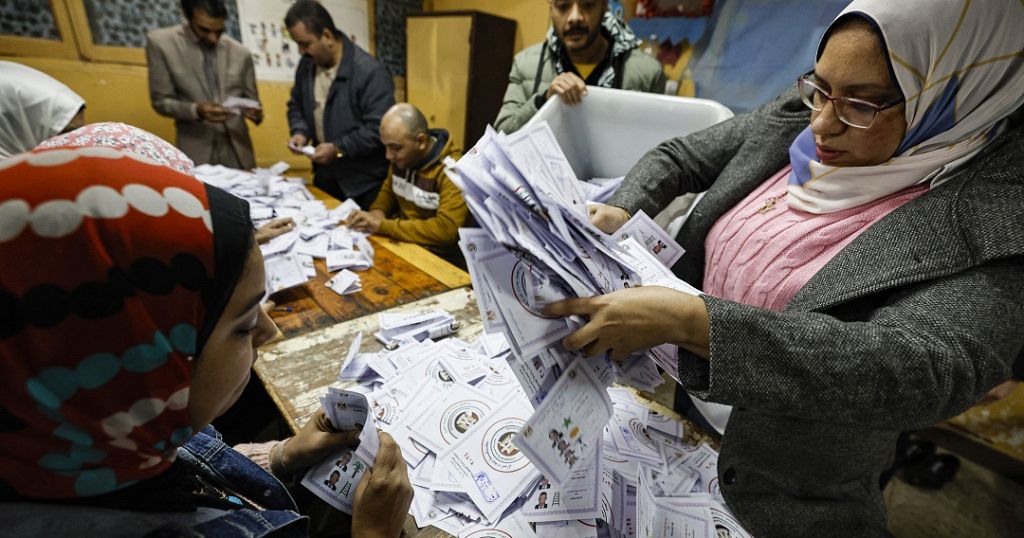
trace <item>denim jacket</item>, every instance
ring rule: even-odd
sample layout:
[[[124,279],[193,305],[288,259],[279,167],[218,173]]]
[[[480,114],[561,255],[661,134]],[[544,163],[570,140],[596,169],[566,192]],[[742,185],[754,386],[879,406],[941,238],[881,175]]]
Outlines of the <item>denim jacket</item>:
[[[255,538],[265,537],[284,538],[307,536],[308,519],[298,514],[294,501],[281,483],[257,464],[223,443],[218,432],[212,427],[208,427],[187,441],[178,451],[178,457],[191,466],[196,474],[208,480],[229,486],[232,492],[262,506],[263,510],[240,509],[229,510],[201,507],[193,512],[144,513],[84,506],[43,503],[0,503],[0,535],[21,537],[36,536],[148,536],[171,537],[184,536],[228,538],[238,537]]]

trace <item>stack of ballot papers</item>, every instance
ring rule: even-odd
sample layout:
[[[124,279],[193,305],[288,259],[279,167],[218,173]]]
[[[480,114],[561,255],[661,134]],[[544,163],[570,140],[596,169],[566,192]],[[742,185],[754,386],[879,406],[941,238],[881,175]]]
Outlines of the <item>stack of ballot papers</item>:
[[[544,306],[555,300],[604,294],[634,286],[656,285],[695,295],[701,292],[675,277],[668,268],[684,251],[642,211],[611,237],[589,224],[585,194],[547,124],[542,122],[507,136],[489,129],[473,149],[458,161],[447,160],[449,177],[461,188],[480,229],[460,229],[460,246],[466,258],[485,331],[502,333],[510,343],[512,368],[535,410],[513,441],[553,482],[562,484],[572,476],[577,466],[593,458],[598,446],[594,440],[612,415],[607,389],[613,382],[650,390],[663,381],[659,367],[678,379],[676,347],[667,345],[635,355],[618,367],[605,358],[585,358],[561,349],[560,341],[582,325],[583,319],[545,317]],[[575,410],[576,417],[566,417],[565,409]]]
[[[728,510],[718,490],[717,453],[707,445],[693,446],[683,442],[683,424],[648,409],[625,387],[605,388],[604,371],[574,360],[537,409],[511,366],[517,362],[507,339],[500,333],[483,334],[472,344],[453,338],[404,339],[397,348],[361,354],[362,333],[350,342],[337,379],[320,401],[327,417],[341,430],[362,428],[359,448],[335,452],[307,473],[302,484],[340,510],[351,512],[354,491],[365,469],[371,467],[379,441],[377,429],[389,433],[400,446],[414,491],[410,512],[419,527],[433,526],[457,537],[593,537],[676,536],[715,538],[725,529],[734,537],[749,537]],[[378,331],[416,327],[431,319],[451,319],[443,310],[380,315]],[[518,440],[538,412],[550,415],[549,429],[534,431],[546,449],[534,460]],[[571,469],[565,480],[554,480],[554,474],[567,466]],[[603,412],[597,419],[587,416],[595,405]]]
[[[282,176],[288,169],[287,163],[281,162],[267,169],[258,169],[252,172],[205,164],[195,167],[194,175],[200,180],[220,188],[249,202],[252,221],[257,229],[277,218],[292,218],[296,225],[292,231],[276,237],[260,247],[265,259],[268,292],[272,293],[303,284],[316,275],[314,258],[324,259],[329,272],[341,271],[327,282],[326,286],[341,295],[359,292],[362,288],[360,278],[350,270],[364,270],[373,266],[375,252],[366,235],[339,225],[360,207],[351,198],[330,211],[309,192],[301,178],[286,178]]]

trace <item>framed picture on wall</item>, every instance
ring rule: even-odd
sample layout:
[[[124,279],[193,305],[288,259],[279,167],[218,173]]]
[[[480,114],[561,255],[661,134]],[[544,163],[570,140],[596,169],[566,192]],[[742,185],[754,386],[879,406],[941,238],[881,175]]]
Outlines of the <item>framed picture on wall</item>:
[[[9,55],[18,55],[29,49],[35,57],[77,58],[78,54],[71,19],[66,0],[7,0],[0,3],[0,54]]]

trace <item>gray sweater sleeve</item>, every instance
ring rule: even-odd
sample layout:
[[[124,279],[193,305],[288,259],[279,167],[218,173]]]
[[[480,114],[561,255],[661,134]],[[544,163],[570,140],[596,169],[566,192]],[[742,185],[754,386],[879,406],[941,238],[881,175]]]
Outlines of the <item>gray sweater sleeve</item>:
[[[685,388],[704,399],[791,416],[890,430],[903,430],[929,426],[965,411],[993,387],[1009,378],[1012,364],[1024,345],[1024,307],[1024,288],[1022,259],[1012,258],[902,289],[887,298],[860,323],[814,312],[774,312],[704,295],[710,319],[710,362],[680,351],[680,376]]]

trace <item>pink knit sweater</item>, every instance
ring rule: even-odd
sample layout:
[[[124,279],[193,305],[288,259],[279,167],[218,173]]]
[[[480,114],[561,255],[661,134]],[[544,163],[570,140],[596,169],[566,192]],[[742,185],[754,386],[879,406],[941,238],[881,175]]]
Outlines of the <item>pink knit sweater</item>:
[[[716,221],[706,239],[704,290],[709,295],[758,307],[780,311],[820,269],[867,228],[897,208],[924,193],[928,185],[914,186],[868,204],[838,212],[819,215],[789,208],[786,202],[787,181],[791,166],[786,166]]]

